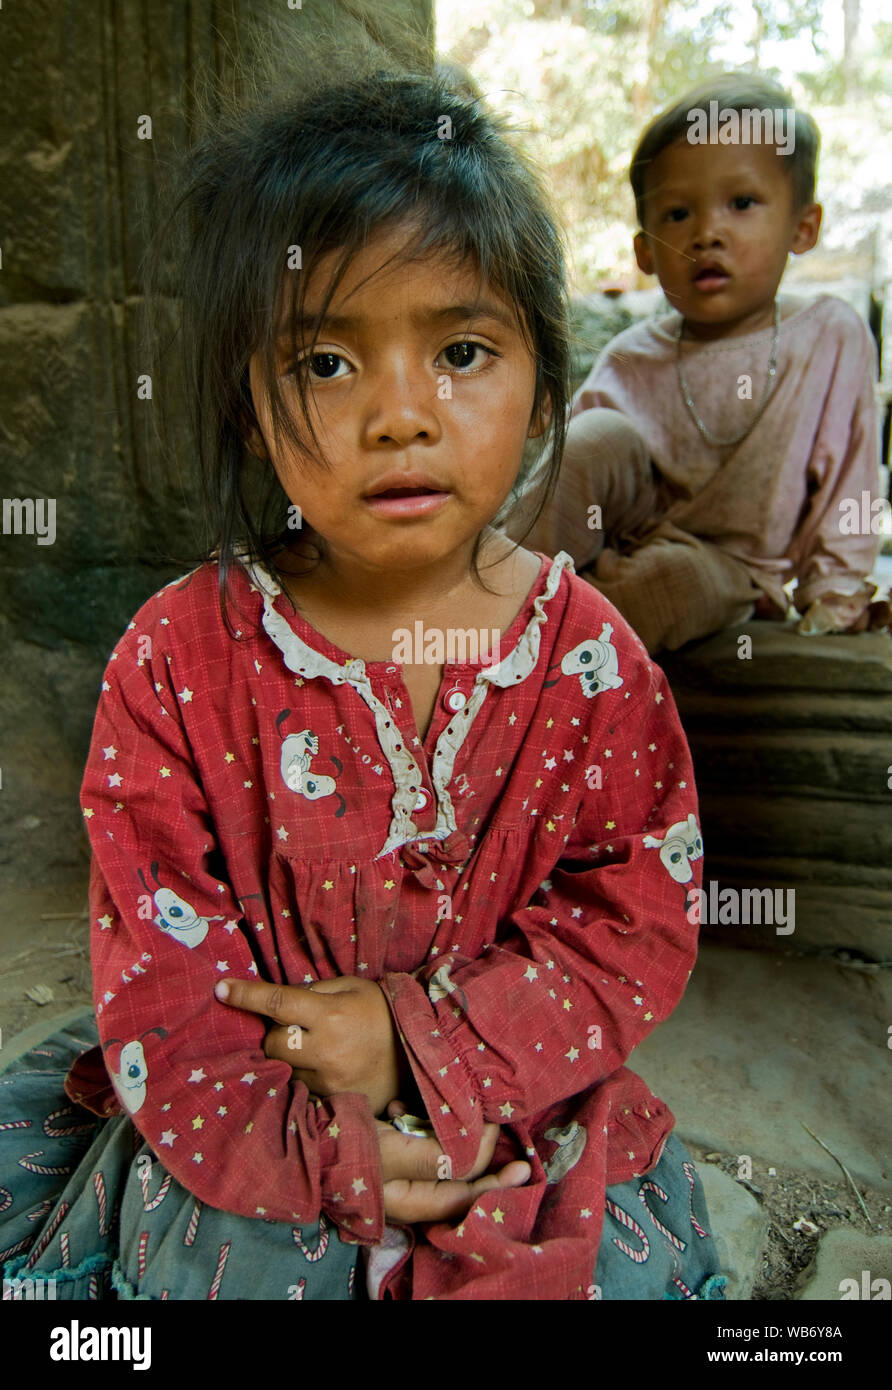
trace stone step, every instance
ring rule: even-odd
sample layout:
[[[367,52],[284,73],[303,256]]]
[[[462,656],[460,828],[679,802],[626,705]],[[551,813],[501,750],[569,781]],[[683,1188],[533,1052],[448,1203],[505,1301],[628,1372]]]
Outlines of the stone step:
[[[792,796],[828,799],[853,797],[860,801],[882,803],[887,817],[892,821],[892,797],[889,786],[892,757],[892,729],[887,738],[872,732],[829,731],[819,729],[747,732],[744,736],[739,729],[725,732],[689,731],[698,789],[701,793],[733,787],[755,797],[765,790],[777,790]]]
[[[892,864],[892,795],[886,809],[867,803],[830,797],[816,799],[787,796],[756,796],[744,791],[737,795],[708,792],[701,796],[700,822],[707,851],[718,859],[735,860],[738,853],[749,859],[776,858],[841,861],[874,869]]]

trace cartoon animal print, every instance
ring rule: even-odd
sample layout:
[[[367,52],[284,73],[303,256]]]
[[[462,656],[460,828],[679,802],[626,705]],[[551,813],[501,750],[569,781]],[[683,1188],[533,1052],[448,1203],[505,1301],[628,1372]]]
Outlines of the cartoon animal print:
[[[347,808],[342,796],[336,790],[336,779],[329,775],[315,773],[311,769],[312,760],[319,754],[319,740],[308,728],[298,733],[287,735],[282,742],[280,771],[283,781],[290,790],[303,796],[309,800],[316,800],[335,794],[339,803],[336,817],[342,816]],[[281,737],[281,726],[291,713],[291,709],[283,709],[276,718],[276,727]],[[342,763],[333,755],[329,755],[338,773],[342,772]]]
[[[107,1054],[110,1048],[120,1046],[121,1050],[117,1060],[106,1058],[109,1064],[109,1074],[120,1100],[130,1115],[136,1114],[145,1102],[148,1077],[148,1069],[142,1044],[143,1039],[154,1034],[162,1038],[167,1037],[167,1029],[156,1027],[148,1030],[137,1039],[124,1043],[119,1039],[111,1039],[103,1045],[103,1053]]]
[[[692,862],[703,856],[703,844],[698,825],[693,813],[689,813],[687,819],[676,823],[669,827],[662,840],[649,834],[642,839],[645,847],[659,849],[662,862],[674,880],[682,884],[689,883],[693,877]]]
[[[588,699],[608,689],[619,689],[625,682],[618,672],[618,660],[616,651],[611,642],[613,626],[605,621],[602,625],[600,637],[587,639],[566,653],[559,662],[561,675],[578,675],[581,687]],[[556,685],[561,676],[544,682],[545,687]],[[547,669],[552,670],[558,665],[556,661]]]
[[[617,689],[623,685],[623,678],[619,676],[617,653],[611,642],[613,628],[611,624],[604,622],[598,639],[587,639],[565,654],[561,662],[561,672],[565,675],[578,674],[583,692],[589,699],[607,689]]]
[[[454,995],[456,1000],[460,1004],[463,1010],[467,1013],[467,1001],[463,990],[451,980],[452,961],[446,961],[438,967],[431,977],[428,983],[428,994],[431,1001],[435,1002]]]
[[[153,922],[173,938],[191,949],[200,944],[208,934],[209,921],[226,919],[220,915],[206,917],[199,915],[192,905],[172,891],[159,885],[153,895],[154,903],[159,910]],[[159,883],[157,872],[158,863],[151,864],[151,873],[156,883]],[[138,873],[147,892],[151,892],[141,868]]]
[[[546,1131],[543,1137],[557,1144],[557,1148],[544,1166],[548,1184],[558,1183],[579,1161],[587,1144],[587,1131],[575,1120],[563,1128],[553,1127]]]

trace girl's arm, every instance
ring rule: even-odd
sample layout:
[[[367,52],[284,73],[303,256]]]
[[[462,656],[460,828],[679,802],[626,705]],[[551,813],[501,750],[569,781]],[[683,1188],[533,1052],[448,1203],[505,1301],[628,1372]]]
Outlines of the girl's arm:
[[[138,616],[160,635],[155,644],[132,623],[113,654],[105,673],[80,800],[93,849],[90,895],[94,993],[105,1062],[118,1097],[138,1129],[178,1182],[202,1201],[242,1216],[310,1222],[322,1211],[360,1242],[380,1240],[384,1217],[377,1127],[364,1095],[311,1096],[305,1083],[292,1080],[291,1066],[263,1055],[265,1021],[216,1001],[213,986],[227,974],[259,979],[261,912],[243,911],[230,882],[179,711],[189,689],[174,678],[162,650],[163,632],[141,612]],[[265,885],[240,886],[244,895]]]
[[[602,692],[589,701],[580,690],[576,714],[589,735],[590,765],[569,764],[564,772],[574,794],[561,803],[577,809],[566,845],[559,832],[569,820],[554,820],[540,803],[536,835],[555,839],[553,868],[533,901],[500,923],[493,943],[477,960],[437,957],[438,987],[433,1003],[422,980],[399,972],[383,977],[424,1104],[443,1149],[459,1172],[476,1152],[483,1122],[520,1125],[563,1099],[585,1091],[621,1067],[631,1051],[679,1002],[695,960],[699,916],[690,910],[703,870],[690,754],[666,682],[624,625],[623,690]],[[449,993],[443,998],[443,964],[449,966]]]

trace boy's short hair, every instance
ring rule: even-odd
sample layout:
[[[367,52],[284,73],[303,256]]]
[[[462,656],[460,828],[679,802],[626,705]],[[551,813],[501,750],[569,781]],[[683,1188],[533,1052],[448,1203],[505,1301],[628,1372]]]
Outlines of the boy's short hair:
[[[689,113],[693,110],[708,111],[710,101],[717,102],[720,108],[737,112],[747,109],[792,111],[795,136],[790,153],[783,158],[793,180],[794,211],[814,202],[817,159],[821,136],[814,121],[806,112],[796,109],[790,93],[759,74],[733,71],[724,73],[693,88],[670,107],[659,113],[641,134],[634,150],[629,171],[639,225],[644,229],[647,175],[651,164],[665,148],[687,135],[690,129]]]

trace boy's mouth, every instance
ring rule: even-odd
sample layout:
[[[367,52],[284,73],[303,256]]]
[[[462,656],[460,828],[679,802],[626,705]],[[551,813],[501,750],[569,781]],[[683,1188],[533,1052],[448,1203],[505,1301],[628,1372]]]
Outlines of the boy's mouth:
[[[730,281],[731,277],[723,267],[716,263],[707,263],[696,270],[692,278],[692,283],[702,290],[707,291],[722,288]]]

